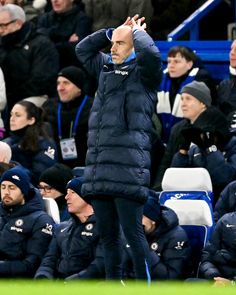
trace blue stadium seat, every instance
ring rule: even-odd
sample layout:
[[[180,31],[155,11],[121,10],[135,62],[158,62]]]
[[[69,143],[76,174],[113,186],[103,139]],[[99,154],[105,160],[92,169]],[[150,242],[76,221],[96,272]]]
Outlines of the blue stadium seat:
[[[196,276],[197,274],[202,250],[206,243],[209,239],[214,229],[214,221],[212,203],[213,196],[212,189],[212,185],[209,173],[205,168],[168,168],[163,178],[162,185],[163,191],[161,192],[159,197],[161,206],[162,204],[174,210],[178,217],[179,223],[185,230],[188,236],[192,252],[192,272],[189,276]]]

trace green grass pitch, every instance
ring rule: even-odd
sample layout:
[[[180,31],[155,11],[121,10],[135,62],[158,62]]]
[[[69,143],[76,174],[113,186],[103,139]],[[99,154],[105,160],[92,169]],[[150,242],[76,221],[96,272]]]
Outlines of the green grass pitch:
[[[28,280],[24,281],[18,280],[0,280],[0,289],[2,294],[9,295],[75,295],[146,295],[194,295],[235,295],[236,290],[236,286],[218,287],[213,287],[212,285],[201,283],[193,283],[153,282],[150,287],[143,283],[139,283],[127,282],[125,287],[124,287],[118,283],[96,282],[73,282],[65,283],[57,281],[38,281]]]

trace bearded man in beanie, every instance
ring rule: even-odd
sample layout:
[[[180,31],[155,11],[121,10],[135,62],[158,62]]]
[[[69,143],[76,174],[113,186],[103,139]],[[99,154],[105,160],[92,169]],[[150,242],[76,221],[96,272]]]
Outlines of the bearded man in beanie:
[[[70,220],[60,223],[56,229],[48,250],[44,257],[40,266],[36,273],[35,278],[46,278],[51,279],[59,278],[63,279],[74,274],[86,270],[95,259],[95,254],[99,239],[97,231],[95,218],[92,206],[86,202],[81,194],[81,187],[84,180],[82,177],[77,177],[68,182],[66,199],[69,213],[71,214]]]
[[[42,258],[46,251],[52,237],[53,221],[51,217],[43,210],[43,204],[41,198],[30,184],[28,175],[22,167],[17,166],[4,172],[0,180],[1,190],[0,219],[0,277],[5,278],[23,278],[33,277],[40,263]]]
[[[149,245],[151,260],[151,268],[152,280],[177,280],[185,278],[190,269],[190,265],[186,262],[189,260],[191,253],[187,235],[184,229],[179,224],[178,218],[175,212],[170,208],[160,205],[157,194],[150,190],[149,197],[144,206],[142,223],[144,227],[146,237]],[[132,268],[130,268],[131,255],[130,248],[127,243],[125,250],[125,257],[123,266],[125,275],[132,278]]]
[[[173,157],[177,151],[184,149],[189,148],[190,142],[186,140],[184,133],[188,130],[191,132],[192,125],[201,113],[211,106],[211,102],[212,102],[210,90],[204,82],[193,81],[184,86],[181,91],[181,111],[182,109],[184,119],[177,123],[172,127],[169,140],[167,144],[165,153],[162,159],[155,178],[154,184],[152,188],[157,191],[161,191],[162,189],[161,185],[162,179],[166,169],[170,167]]]
[[[88,121],[89,114],[93,99],[86,94],[86,78],[85,74],[81,69],[74,66],[71,66],[64,68],[58,73],[57,82],[58,99],[52,98],[46,101],[42,106],[45,112],[44,120],[50,123],[52,127],[54,138],[58,145],[58,149],[60,158],[60,162],[65,164],[73,168],[77,166],[85,166],[85,158],[87,150],[87,143]]]
[[[66,186],[69,180],[73,179],[73,173],[71,168],[65,165],[60,163],[56,163],[56,164],[49,168],[44,171],[40,176],[39,181],[39,185],[38,187],[42,196],[42,197],[49,198],[53,198],[56,202],[57,203],[60,215],[60,220],[61,222],[69,219],[70,217],[69,212],[68,214],[67,206],[65,198],[66,192]]]

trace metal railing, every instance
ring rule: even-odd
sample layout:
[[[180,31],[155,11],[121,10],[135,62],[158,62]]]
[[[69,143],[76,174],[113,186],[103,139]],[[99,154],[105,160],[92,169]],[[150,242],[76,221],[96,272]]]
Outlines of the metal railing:
[[[169,33],[167,37],[167,41],[171,41],[176,40],[185,33],[189,31],[190,36],[190,40],[198,40],[199,38],[199,21],[204,17],[211,11],[220,4],[223,0],[208,0],[199,8],[194,12],[186,19],[175,29],[170,33]],[[235,6],[235,11],[236,9],[236,4]]]

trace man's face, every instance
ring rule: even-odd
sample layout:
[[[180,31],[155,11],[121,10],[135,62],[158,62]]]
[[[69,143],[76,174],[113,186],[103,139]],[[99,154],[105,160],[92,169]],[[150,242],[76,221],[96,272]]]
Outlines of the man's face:
[[[71,189],[67,189],[67,194],[65,198],[67,203],[68,211],[69,213],[78,214],[82,212],[83,212],[84,207],[87,206],[87,203],[75,192]]]
[[[167,58],[167,62],[168,72],[171,78],[176,78],[180,77],[184,75],[192,68],[193,64],[193,62],[192,61],[188,61],[179,53],[177,53],[176,56],[172,56]]]
[[[8,12],[4,11],[2,12],[0,12],[0,36],[4,36],[14,32],[20,29],[22,25],[20,21],[18,20],[12,20],[10,14]]]
[[[44,182],[40,182],[38,187],[41,195],[43,197],[55,199],[61,196],[63,194],[57,190],[46,183]]]
[[[234,41],[231,46],[230,55],[229,53],[230,62],[230,66],[234,68],[236,68],[236,41]]]
[[[144,228],[145,233],[148,234],[152,233],[155,229],[156,225],[156,223],[144,215],[143,214],[142,220],[142,224]]]
[[[1,184],[1,197],[2,203],[6,206],[22,205],[25,203],[24,196],[19,188],[13,183],[9,181],[3,181]]]
[[[64,103],[68,102],[81,95],[81,89],[67,79],[61,76],[60,75],[57,79],[57,91],[61,102],[62,101]]]
[[[182,93],[181,98],[181,108],[183,113],[183,117],[190,120],[193,123],[198,117],[206,108],[205,104],[204,104],[197,99],[193,96],[189,94],[185,93]]]
[[[115,64],[122,64],[128,56],[132,53],[133,49],[132,32],[130,27],[126,26],[121,26],[114,30],[112,35],[112,39],[111,43],[112,43],[111,51],[112,59]]]
[[[70,10],[73,6],[73,1],[71,0],[51,0],[53,10],[57,13],[63,13]]]

